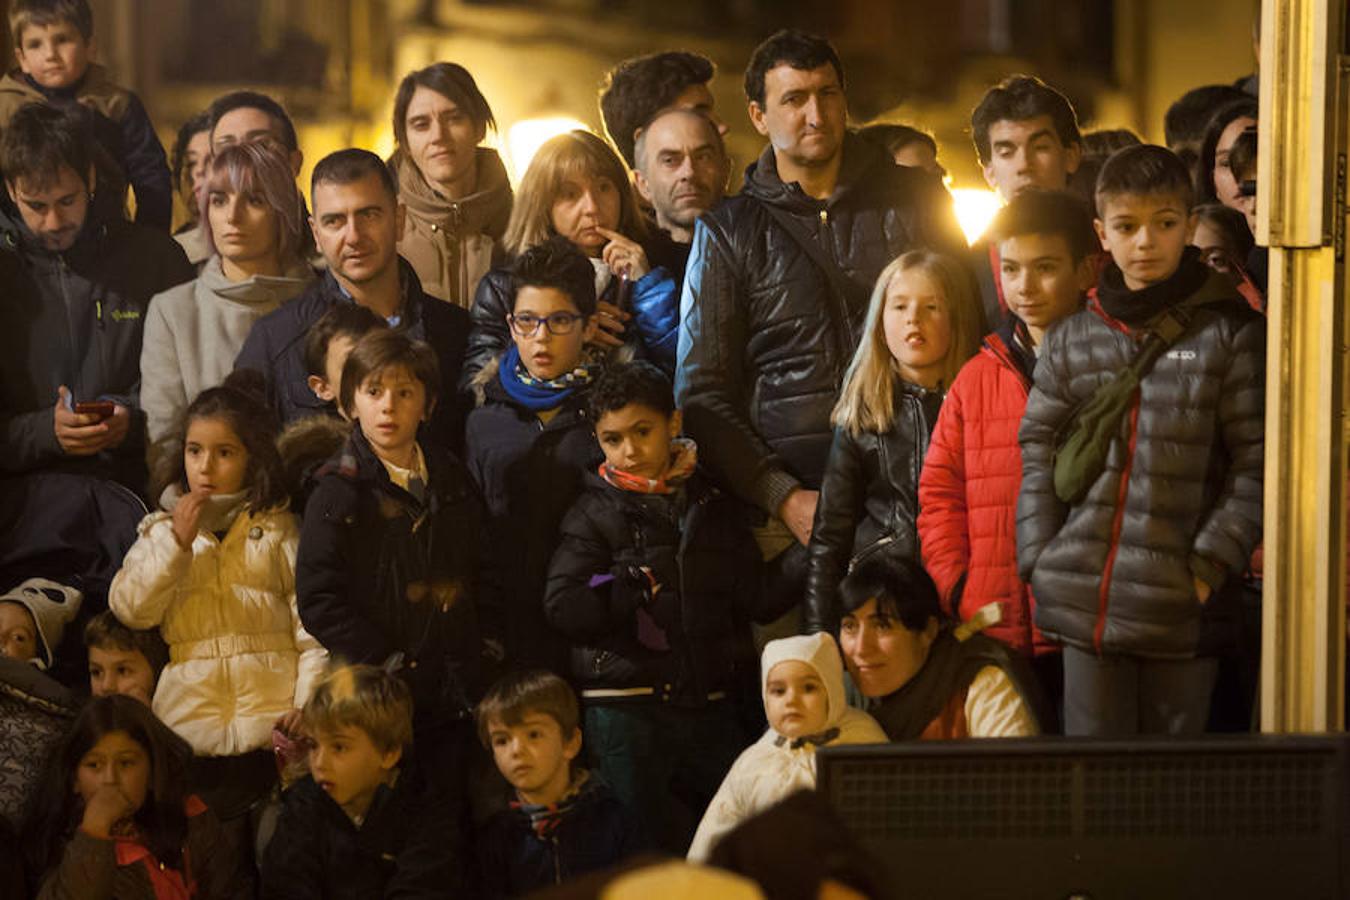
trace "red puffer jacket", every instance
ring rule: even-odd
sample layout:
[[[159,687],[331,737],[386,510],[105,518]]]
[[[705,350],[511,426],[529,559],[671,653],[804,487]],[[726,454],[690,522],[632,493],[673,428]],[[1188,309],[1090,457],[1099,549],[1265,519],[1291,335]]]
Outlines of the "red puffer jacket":
[[[1014,347],[1011,320],[996,333],[987,336],[980,353],[962,368],[945,400],[920,477],[918,529],[923,562],[937,586],[947,611],[966,620],[982,607],[994,601],[1001,605],[1002,620],[983,632],[1021,654],[1040,654],[1059,650],[1033,626],[1033,596],[1018,576],[1016,546],[1016,507],[1021,481],[1021,454],[1017,436],[1030,388],[1032,361]]]

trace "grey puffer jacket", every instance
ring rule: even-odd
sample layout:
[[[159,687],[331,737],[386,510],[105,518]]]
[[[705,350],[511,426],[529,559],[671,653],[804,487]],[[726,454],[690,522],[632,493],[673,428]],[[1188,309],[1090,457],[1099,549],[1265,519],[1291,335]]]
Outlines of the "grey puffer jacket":
[[[1133,359],[1142,335],[1107,313],[1095,295],[1086,309],[1061,323],[1046,338],[1019,434],[1024,473],[1017,509],[1018,569],[1037,597],[1036,624],[1050,637],[1084,650],[1159,658],[1192,658],[1202,647],[1204,609],[1196,597],[1196,577],[1217,589],[1227,577],[1240,575],[1261,538],[1264,421],[1264,323],[1219,275],[1212,274],[1186,303],[1194,309],[1190,326],[1146,375],[1108,455],[1105,468],[1082,503],[1069,507],[1056,497],[1052,480],[1056,434],[1067,425],[1076,406]]]
[[[820,486],[833,434],[829,419],[845,370],[856,348],[873,284],[885,266],[904,251],[926,247],[966,255],[948,194],[937,179],[917,169],[896,166],[886,153],[851,135],[845,140],[839,183],[833,195],[824,201],[809,198],[796,183],[782,183],[771,147],[747,170],[744,190],[700,218],[695,230],[681,301],[675,392],[687,426],[714,475],[744,499],[772,515],[794,488]],[[843,271],[847,296],[836,296],[824,271],[767,209],[779,209]]]

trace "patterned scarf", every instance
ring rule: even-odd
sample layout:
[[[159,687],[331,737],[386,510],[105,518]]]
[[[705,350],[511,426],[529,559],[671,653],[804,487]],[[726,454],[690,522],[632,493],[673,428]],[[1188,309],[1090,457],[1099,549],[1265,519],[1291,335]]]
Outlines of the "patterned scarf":
[[[536,836],[542,840],[548,840],[561,823],[566,815],[574,809],[582,787],[586,780],[588,773],[582,772],[581,776],[574,781],[560,800],[552,804],[531,804],[519,799],[513,800],[509,804],[511,809],[521,813],[527,817]]]
[[[499,377],[503,388],[514,401],[534,412],[554,409],[561,405],[579,388],[590,384],[595,374],[593,367],[583,364],[555,379],[538,379],[531,375],[521,361],[518,348],[513,345],[502,355],[499,365]]]
[[[636,493],[659,494],[671,494],[693,474],[697,464],[697,445],[689,438],[677,438],[671,441],[671,457],[665,474],[658,479],[651,479],[620,470],[606,462],[601,464],[597,470],[600,477],[615,488]]]

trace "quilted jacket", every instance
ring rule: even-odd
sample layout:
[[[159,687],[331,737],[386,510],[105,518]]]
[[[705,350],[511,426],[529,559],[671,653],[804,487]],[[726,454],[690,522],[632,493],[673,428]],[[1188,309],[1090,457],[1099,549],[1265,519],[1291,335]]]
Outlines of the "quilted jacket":
[[[999,603],[1002,619],[982,631],[1020,653],[1042,653],[1058,649],[1038,632],[1032,621],[1034,598],[1017,573],[1016,508],[1022,476],[1022,459],[1017,437],[1031,384],[1032,362],[1012,340],[1011,321],[998,333],[987,336],[980,353],[963,367],[948,393],[934,429],[920,479],[918,529],[924,566],[935,582],[947,612],[965,621],[988,603]]]
[[[737,494],[772,516],[794,488],[820,486],[832,438],[830,416],[844,373],[857,345],[871,291],[882,269],[904,251],[927,246],[964,259],[966,253],[949,198],[939,181],[921,170],[896,166],[886,153],[855,137],[845,140],[839,183],[832,196],[822,201],[807,196],[798,185],[780,180],[772,147],[747,169],[744,190],[701,217],[696,227],[681,299],[676,392],[687,426],[711,471]],[[848,295],[836,296],[826,276],[798,241],[769,212],[773,206],[795,223],[797,234],[814,241],[843,274]]]
[[[289,511],[240,512],[222,538],[200,530],[189,553],[182,550],[174,537],[172,512],[158,511],[147,516],[111,587],[108,604],[120,621],[133,629],[159,628],[170,649],[170,662],[160,676],[152,705],[157,716],[190,744],[197,755],[218,756],[237,755],[270,746],[271,730],[277,717],[304,705],[326,662],[326,654],[302,626],[296,608],[294,568],[299,533],[295,517]]]
[[[1142,334],[1107,313],[1094,293],[1087,309],[1060,323],[1047,337],[1019,435],[1023,456],[1023,480],[1017,508],[1018,568],[1038,599],[1035,620],[1046,636],[1086,650],[1162,658],[1189,658],[1202,649],[1203,618],[1193,582],[1198,577],[1217,590],[1228,575],[1241,575],[1261,537],[1264,419],[1264,320],[1241,299],[1222,275],[1211,272],[1194,296],[1193,320],[1145,377],[1110,449],[1105,467],[1083,501],[1070,508],[1056,497],[1053,485],[1053,457],[1057,433],[1070,419],[1074,409],[1134,357]],[[1121,275],[1108,265],[1102,284]]]

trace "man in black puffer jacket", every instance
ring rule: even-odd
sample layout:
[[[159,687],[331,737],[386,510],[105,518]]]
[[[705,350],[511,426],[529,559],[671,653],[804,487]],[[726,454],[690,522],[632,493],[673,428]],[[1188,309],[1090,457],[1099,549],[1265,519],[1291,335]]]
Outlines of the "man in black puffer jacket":
[[[824,38],[783,30],[757,48],[746,71],[746,90],[752,122],[771,144],[747,171],[744,190],[701,218],[696,228],[682,298],[676,388],[678,402],[712,472],[739,496],[783,524],[760,538],[770,556],[808,540],[832,433],[829,418],[845,370],[855,349],[873,283],[886,264],[905,251],[925,246],[961,256],[965,250],[948,195],[934,175],[896,165],[885,152],[845,132],[844,72],[835,51]]]

